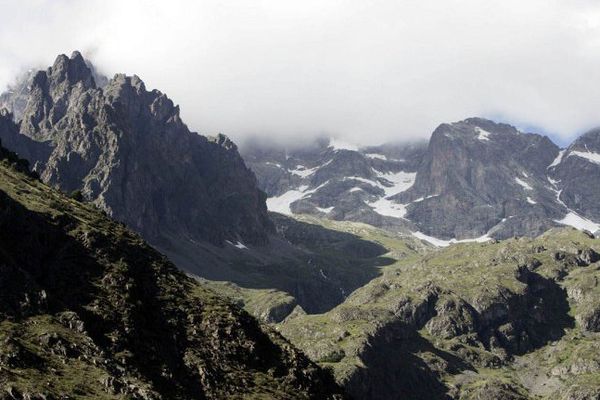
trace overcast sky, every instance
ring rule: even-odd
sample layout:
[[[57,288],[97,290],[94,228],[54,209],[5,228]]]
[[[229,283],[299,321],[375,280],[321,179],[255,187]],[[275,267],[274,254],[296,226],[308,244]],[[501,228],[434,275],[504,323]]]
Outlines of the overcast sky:
[[[207,134],[222,132],[238,140],[253,133],[284,137],[327,134],[364,144],[400,139],[426,138],[438,124],[481,115],[548,133],[563,144],[586,129],[600,125],[600,2],[583,0],[504,0],[500,1],[462,0],[349,0],[239,0],[192,1],[76,0],[0,0],[0,87],[5,87],[19,70],[35,65],[50,65],[57,54],[79,49],[111,77],[114,72],[137,73],[149,88],[159,88],[181,106],[183,118],[192,129]]]

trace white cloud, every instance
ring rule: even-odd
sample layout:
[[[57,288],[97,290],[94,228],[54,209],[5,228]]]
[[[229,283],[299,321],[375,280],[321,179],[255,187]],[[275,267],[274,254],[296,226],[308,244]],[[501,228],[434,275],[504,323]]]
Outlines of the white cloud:
[[[37,0],[0,0],[0,85],[6,85],[21,67],[50,64],[56,55],[78,49],[92,54],[97,65],[105,71],[135,73],[145,80],[148,87],[159,88],[181,105],[183,116],[192,129],[205,133],[224,132],[236,139],[254,133],[288,136],[324,133],[341,136],[352,142],[370,143],[403,138],[427,137],[439,123],[475,116],[501,116],[506,121],[538,126],[565,139],[600,123],[600,4],[594,1],[576,0],[483,1],[477,0],[364,1],[208,0],[199,1]]]

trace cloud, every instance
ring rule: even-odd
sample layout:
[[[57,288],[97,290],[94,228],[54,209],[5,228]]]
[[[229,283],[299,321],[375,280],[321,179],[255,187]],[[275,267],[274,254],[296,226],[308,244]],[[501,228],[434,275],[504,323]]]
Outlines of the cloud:
[[[3,0],[0,21],[0,85],[6,85],[21,68],[51,63],[56,55],[78,49],[90,55],[102,71],[136,73],[152,88],[159,88],[181,105],[183,118],[191,128],[205,134],[223,132],[238,140],[249,135],[258,134],[292,138],[325,133],[363,144],[426,137],[440,123],[476,116],[492,116],[522,126],[535,126],[565,141],[600,122],[600,4],[594,1],[576,0],[483,1],[477,0],[377,0],[368,2],[355,0],[256,0],[202,1],[35,0]]]

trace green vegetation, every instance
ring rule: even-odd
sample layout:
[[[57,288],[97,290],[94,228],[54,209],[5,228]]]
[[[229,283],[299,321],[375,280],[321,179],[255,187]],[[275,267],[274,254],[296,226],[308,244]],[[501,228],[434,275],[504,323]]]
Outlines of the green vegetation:
[[[365,392],[365,387],[386,385],[401,389],[384,392],[381,398],[416,388],[412,375],[392,376],[384,371],[394,368],[421,370],[419,381],[434,388],[437,382],[442,382],[444,387],[438,394],[445,393],[457,398],[499,398],[516,399],[563,395],[567,391],[573,396],[588,391],[599,394],[598,378],[600,374],[600,288],[597,281],[600,276],[600,241],[584,233],[568,228],[552,230],[535,239],[519,238],[498,242],[460,244],[437,250],[418,249],[401,238],[364,226],[355,226],[354,231],[364,239],[377,241],[391,251],[385,255],[395,258],[395,262],[381,268],[382,274],[354,292],[342,303],[327,313],[315,315],[298,315],[277,325],[277,329],[314,360],[333,370],[336,377],[355,397],[374,396],[378,394]],[[345,223],[322,222],[335,229],[349,229]],[[428,398],[422,394],[412,392],[412,398]],[[398,361],[400,357],[412,361],[403,363]]]
[[[184,274],[123,225],[109,219],[90,204],[81,203],[49,188],[30,175],[23,173],[15,162],[0,156],[0,264],[0,399],[30,398],[35,399],[83,398],[96,399],[294,398],[341,398],[341,392],[328,373],[309,360],[272,329],[263,327],[246,312]]]

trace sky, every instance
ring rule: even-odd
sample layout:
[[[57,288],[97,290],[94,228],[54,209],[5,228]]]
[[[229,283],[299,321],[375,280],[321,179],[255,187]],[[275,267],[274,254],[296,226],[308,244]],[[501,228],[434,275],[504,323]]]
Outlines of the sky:
[[[225,133],[237,141],[254,135],[299,140],[315,135],[329,135],[360,144],[427,138],[438,124],[476,116],[488,117],[547,134],[562,145],[586,130],[600,125],[600,1],[585,0],[366,0],[214,0],[183,1],[123,0],[0,0],[0,88],[4,88],[24,69],[49,66],[58,54],[79,50],[107,75],[122,72],[140,75],[147,87],[160,89],[181,106],[182,116],[191,129],[204,134]]]

